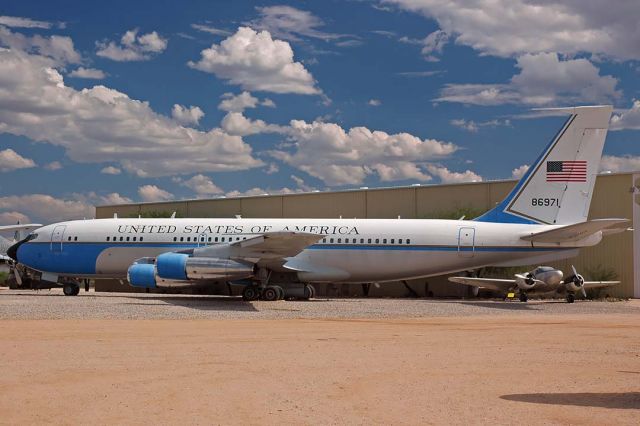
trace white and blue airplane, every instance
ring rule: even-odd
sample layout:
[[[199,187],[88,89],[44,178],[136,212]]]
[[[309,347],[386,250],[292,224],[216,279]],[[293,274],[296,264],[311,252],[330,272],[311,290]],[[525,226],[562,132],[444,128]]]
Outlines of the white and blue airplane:
[[[612,109],[611,105],[565,108],[568,117],[563,126],[507,197],[493,209],[472,220],[388,219],[245,219],[241,218],[135,219],[118,218],[61,222],[39,228],[9,249],[8,253],[16,262],[40,273],[43,280],[62,284],[66,295],[78,294],[77,279],[126,278],[131,286],[150,288],[204,286],[217,282],[244,284],[243,298],[273,300],[284,297],[283,285],[295,283],[306,298],[313,295],[311,283],[378,283],[439,275],[489,266],[517,266],[575,257],[580,248],[598,244],[605,234],[626,228],[627,219],[587,219],[597,173]]]

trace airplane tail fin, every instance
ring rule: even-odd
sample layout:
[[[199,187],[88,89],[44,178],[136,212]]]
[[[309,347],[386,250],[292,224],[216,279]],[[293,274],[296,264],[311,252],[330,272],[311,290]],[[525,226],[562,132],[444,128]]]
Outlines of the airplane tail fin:
[[[570,224],[586,221],[612,110],[612,106],[584,106],[564,109],[570,116],[548,146],[504,200],[498,206],[474,220],[486,222],[543,224]]]

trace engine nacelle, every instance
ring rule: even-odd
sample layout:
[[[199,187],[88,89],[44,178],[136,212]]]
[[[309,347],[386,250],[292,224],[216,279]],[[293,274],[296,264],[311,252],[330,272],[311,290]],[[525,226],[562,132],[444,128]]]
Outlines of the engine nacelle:
[[[200,285],[203,280],[219,280],[230,281],[251,278],[254,274],[254,265],[250,263],[245,263],[229,259],[225,259],[205,257],[190,257],[186,254],[180,253],[165,253],[158,256],[155,260],[148,258],[137,260],[128,270],[128,282],[133,286],[148,288],[177,287],[186,287]]]
[[[571,279],[567,280],[565,284],[568,291],[573,292],[577,292],[581,291],[584,284],[584,278],[580,275],[574,275]]]
[[[524,278],[519,277],[516,279],[516,283],[519,289],[527,291],[532,290],[535,288],[535,281],[533,277],[530,273],[527,273]]]

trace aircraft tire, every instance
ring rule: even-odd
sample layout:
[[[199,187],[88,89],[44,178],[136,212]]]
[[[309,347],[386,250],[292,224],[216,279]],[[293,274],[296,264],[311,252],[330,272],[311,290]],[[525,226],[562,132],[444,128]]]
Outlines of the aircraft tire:
[[[566,299],[567,303],[574,303],[575,299],[575,296],[572,294],[567,294]]]
[[[243,289],[242,296],[244,301],[251,301],[256,300],[260,297],[260,293],[257,287],[253,286],[248,286]]]
[[[76,296],[78,295],[80,290],[79,286],[76,285],[72,283],[64,283],[63,286],[63,292],[65,296]]]
[[[526,302],[528,301],[528,297],[526,293],[520,293],[519,296],[519,300],[522,302]]]
[[[279,286],[273,286],[276,290],[278,293],[278,299],[276,300],[283,300],[285,296],[285,292],[283,288]]]
[[[263,293],[263,297],[265,301],[274,301],[278,300],[280,296],[280,292],[273,286],[269,286],[264,289]]]

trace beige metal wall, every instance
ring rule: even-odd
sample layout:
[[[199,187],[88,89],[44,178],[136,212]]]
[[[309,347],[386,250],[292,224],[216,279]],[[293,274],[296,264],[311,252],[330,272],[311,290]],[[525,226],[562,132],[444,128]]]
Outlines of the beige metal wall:
[[[178,212],[179,217],[232,217],[237,214],[245,218],[267,217],[272,218],[329,218],[341,216],[345,218],[424,218],[450,216],[466,209],[477,211],[490,209],[503,199],[514,185],[516,181],[497,181],[474,183],[358,190],[348,191],[280,195],[223,199],[200,200],[108,206],[96,207],[96,218],[108,218],[117,213],[119,217],[131,217],[146,212]],[[614,297],[633,297],[634,281],[633,232],[626,232],[621,234],[610,236],[597,246],[583,249],[577,258],[552,264],[568,271],[572,263],[586,276],[596,268],[613,268],[622,284],[607,292]],[[633,174],[628,174],[598,175],[590,212],[589,218],[620,217],[632,219],[633,215]],[[432,278],[427,280],[416,280],[410,284],[420,296],[432,291],[435,296],[465,296],[466,288],[452,285],[441,278]],[[383,295],[406,295],[408,291],[402,284],[372,289],[372,294]],[[346,295],[359,292],[359,285],[347,290],[326,286],[326,292]]]

